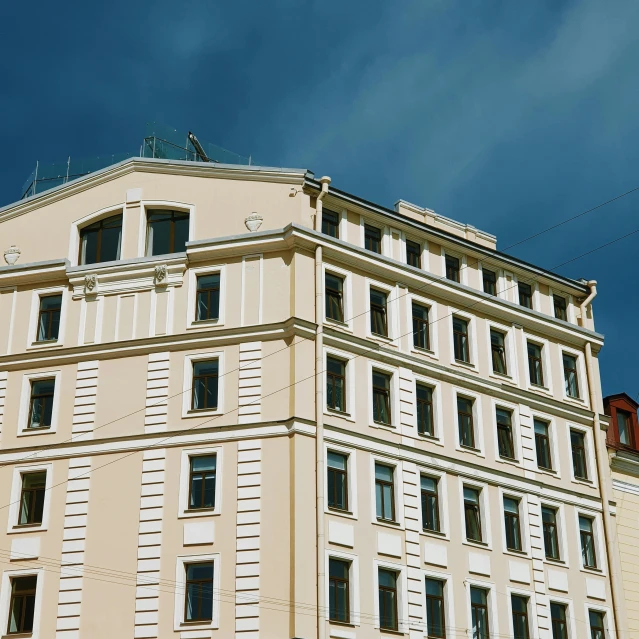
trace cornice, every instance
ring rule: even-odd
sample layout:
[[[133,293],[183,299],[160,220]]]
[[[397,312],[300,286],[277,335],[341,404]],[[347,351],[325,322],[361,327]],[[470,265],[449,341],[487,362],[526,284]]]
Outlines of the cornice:
[[[40,262],[29,263],[11,266],[0,267],[0,287],[36,283],[38,284],[54,280],[66,279],[66,271],[70,262],[66,259],[59,259]]]
[[[610,464],[611,470],[630,475],[639,478],[639,454],[632,453],[624,451],[617,450],[610,455]]]

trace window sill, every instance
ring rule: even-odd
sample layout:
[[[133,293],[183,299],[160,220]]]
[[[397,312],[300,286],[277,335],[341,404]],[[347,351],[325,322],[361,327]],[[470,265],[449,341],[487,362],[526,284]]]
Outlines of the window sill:
[[[454,359],[451,363],[453,365],[465,369],[477,371],[477,366],[471,362],[468,362],[461,360]]]
[[[398,430],[395,425],[375,422],[371,422],[369,425],[370,427],[385,430],[391,432],[398,432]]]
[[[457,445],[456,448],[458,451],[474,455],[478,457],[486,458],[485,457],[485,453],[479,449],[475,448],[472,448],[461,445]]]
[[[213,327],[224,326],[224,322],[217,319],[212,319],[208,320],[197,320],[190,322],[188,326],[187,325],[187,330],[190,329],[209,328]]]
[[[462,542],[462,544],[472,547],[492,551],[492,547],[486,542],[482,541],[477,541],[465,539]]]
[[[559,567],[568,568],[567,564],[564,560],[545,557],[543,562],[549,565]]]
[[[521,558],[530,558],[530,554],[527,551],[523,550],[518,550],[505,548],[503,552],[505,554]]]
[[[203,417],[223,415],[223,411],[218,408],[216,409],[190,409],[182,413],[182,418],[188,418]]]
[[[329,327],[345,330],[352,333],[353,331],[351,327],[348,323],[338,320],[333,319],[331,318],[325,317],[324,321]]]
[[[194,510],[188,510],[180,511],[178,515],[178,519],[185,519],[207,517],[218,516],[222,513],[220,509],[198,509]]]
[[[417,432],[418,438],[423,441],[428,442],[439,445],[443,445],[443,443],[440,438],[435,435],[431,435]]]
[[[384,634],[391,634],[397,636],[404,636],[406,633],[402,631],[396,630],[386,629],[380,628],[380,632]]]
[[[442,539],[447,541],[451,541],[447,533],[440,531],[436,531],[422,528],[420,531],[420,535],[427,537],[431,537],[437,539]]]
[[[27,436],[38,435],[51,434],[56,432],[55,428],[48,426],[50,427],[34,428],[27,428],[20,430],[17,434],[18,437]]]
[[[413,346],[411,348],[411,353],[426,356],[433,359],[438,359],[437,353],[431,349],[425,349]]]
[[[12,526],[7,530],[7,534],[21,534],[33,532],[42,532],[47,530],[47,526],[42,525],[38,524],[27,524],[23,525],[18,525]]]
[[[369,333],[368,336],[371,339],[385,345],[398,347],[395,339],[388,336],[381,335],[373,333]]]
[[[513,466],[521,468],[522,466],[519,460],[515,458],[511,458],[499,456],[495,459],[499,463],[507,464]]]
[[[582,572],[599,575],[603,576],[604,574],[603,570],[601,568],[593,567],[582,566],[581,569]]]
[[[356,628],[356,625],[350,622],[344,622],[330,619],[328,620],[330,624],[342,627],[345,627]]]
[[[593,488],[595,487],[595,485],[594,480],[577,478],[573,477],[571,481],[579,485],[586,486]]]
[[[2,635],[1,639],[19,639],[28,638],[33,636],[33,633],[15,633],[7,635]]]
[[[355,422],[355,418],[350,413],[341,411],[327,407],[323,414],[348,420],[348,421]]]
[[[34,350],[49,349],[57,347],[63,347],[63,343],[58,340],[53,340],[49,341],[33,342],[27,346],[27,350]],[[19,636],[17,635],[9,635],[12,636]],[[26,636],[32,636],[30,635],[23,635]]]
[[[511,375],[499,373],[494,371],[489,373],[489,377],[500,381],[501,382],[510,384],[512,385],[518,385]]]
[[[528,389],[529,391],[538,392],[552,397],[553,396],[551,391],[548,387],[536,385],[531,383],[528,384]]]
[[[569,396],[564,394],[563,396],[563,400],[571,404],[574,404],[575,406],[584,407],[587,405],[586,400],[582,398]]]
[[[383,527],[387,527],[391,529],[398,530],[396,529],[401,529],[404,527],[399,522],[386,520],[382,519],[375,519],[372,523]]]

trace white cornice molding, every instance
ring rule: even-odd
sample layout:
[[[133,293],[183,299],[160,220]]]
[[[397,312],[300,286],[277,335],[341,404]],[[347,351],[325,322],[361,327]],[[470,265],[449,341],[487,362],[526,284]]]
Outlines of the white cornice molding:
[[[23,264],[7,267],[0,267],[0,286],[7,286],[22,285],[34,283],[40,284],[54,280],[66,279],[66,271],[69,265],[68,259],[54,260],[40,262]]]
[[[615,451],[610,458],[610,464],[611,470],[633,476],[639,478],[639,454],[627,453],[620,451]]]

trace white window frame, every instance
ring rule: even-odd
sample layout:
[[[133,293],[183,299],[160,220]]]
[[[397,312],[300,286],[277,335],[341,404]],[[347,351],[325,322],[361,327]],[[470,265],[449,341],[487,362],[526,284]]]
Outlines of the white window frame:
[[[589,511],[579,507],[575,507],[574,510],[576,531],[579,539],[579,560],[580,570],[588,574],[593,574],[607,576],[606,565],[605,547],[603,544],[603,532],[600,514],[594,511]],[[580,516],[590,519],[592,523],[595,550],[596,568],[589,568],[584,566],[583,559],[579,521]]]
[[[532,305],[532,309],[526,309],[540,312],[540,296],[539,287],[537,281],[530,282],[525,276],[521,278],[522,283],[530,285],[532,292],[531,301]],[[514,273],[513,277],[513,281],[515,285],[515,303],[521,308],[526,308],[519,303],[519,290],[520,276]]]
[[[421,355],[435,359],[439,359],[438,304],[433,300],[410,292],[406,296],[406,311],[408,320],[407,324],[410,331],[408,334],[408,351],[412,353]],[[412,327],[412,307],[414,301],[417,304],[428,308],[429,342],[429,349],[419,349],[414,346]]]
[[[354,315],[353,311],[352,280],[352,273],[329,263],[323,262],[322,265],[322,316],[327,324],[351,331],[353,331],[353,323]],[[343,289],[342,294],[344,322],[339,322],[326,317],[326,302],[325,285],[327,272],[343,279]],[[371,319],[367,318],[369,329]]]
[[[590,634],[590,628],[589,611],[591,610],[605,614],[604,615],[604,623],[605,635],[608,637],[613,637],[618,636],[616,632],[613,632],[613,625],[610,620],[613,618],[611,609],[607,606],[600,605],[588,602],[587,601],[584,605],[585,616],[584,619],[588,634]]]
[[[565,597],[557,596],[554,593],[548,596],[549,601],[548,608],[548,618],[552,628],[552,620],[550,606],[553,603],[561,604],[566,606],[566,617],[568,637],[571,639],[576,639],[577,635],[576,630],[577,620],[575,616],[574,609],[573,600]]]
[[[138,239],[137,257],[152,257],[147,255],[147,231],[148,209],[164,209],[168,211],[189,212],[189,228],[188,241],[192,241],[195,237],[196,205],[186,203],[166,200],[142,200],[140,203],[139,213],[140,217]],[[159,258],[162,256],[154,256],[153,257]]]
[[[444,446],[445,442],[445,435],[442,394],[441,383],[431,378],[418,374],[414,374],[415,383],[414,400],[414,420],[415,436],[419,438],[437,445]],[[429,436],[419,435],[417,432],[417,404],[416,385],[421,384],[432,388],[433,410],[433,416],[434,436]]]
[[[526,389],[533,392],[542,393],[551,396],[553,395],[553,384],[550,357],[550,345],[548,340],[523,332],[525,363],[525,369]],[[528,353],[527,346],[529,341],[540,346],[541,346],[542,366],[544,386],[538,386],[531,383],[528,359]]]
[[[476,323],[477,317],[458,309],[450,306],[449,311],[450,320],[449,327],[450,332],[449,349],[450,365],[463,370],[467,370],[478,371],[478,348]],[[470,362],[466,363],[456,360],[454,353],[454,344],[453,321],[455,317],[465,320],[468,324],[468,334]]]
[[[419,244],[421,248],[420,257],[420,270],[429,272],[429,259],[428,240],[406,232],[401,231],[400,237],[401,245],[401,259],[404,264],[407,264],[407,248],[406,244],[408,240]]]
[[[225,370],[224,365],[224,351],[211,351],[213,352],[185,354],[184,361],[182,418],[192,418],[214,416],[220,415],[224,413],[224,390],[225,386],[224,381]],[[218,405],[216,410],[191,410],[192,394],[193,364],[200,361],[212,360],[213,359],[218,359]]]
[[[221,515],[222,507],[223,450],[222,446],[211,446],[202,448],[184,449],[181,452],[180,474],[178,508],[178,518],[192,518]],[[204,455],[216,455],[216,461],[215,508],[199,511],[189,511],[188,506],[189,492],[190,458]]]
[[[225,322],[226,292],[226,264],[190,268],[188,276],[187,315],[187,321],[186,325],[187,329],[200,328],[209,328],[213,326],[223,326]],[[219,304],[219,316],[217,320],[212,319],[206,320],[196,320],[197,277],[211,275],[218,273],[220,277]]]
[[[501,485],[498,492],[500,501],[499,505],[501,520],[501,536],[503,553],[513,557],[526,558],[532,559],[532,553],[529,533],[530,529],[528,507],[527,495],[518,491],[504,488]],[[520,532],[522,543],[522,551],[520,552],[509,550],[507,546],[505,528],[505,519],[504,498],[509,498],[516,499],[519,503]]]
[[[454,417],[455,447],[458,451],[482,457],[486,456],[484,437],[482,401],[481,395],[472,391],[459,387],[452,387],[453,397]],[[458,396],[473,400],[473,421],[474,435],[476,448],[472,449],[461,446],[460,439],[457,403]]]
[[[8,627],[9,620],[11,593],[11,579],[18,577],[27,577],[34,576],[37,578],[33,621],[33,630],[29,635],[30,639],[38,639],[40,636],[40,630],[45,572],[44,568],[24,568],[22,569],[11,569],[3,572],[0,593],[0,622],[4,628],[3,635],[4,636]],[[17,636],[25,636],[21,634]]]
[[[587,389],[588,389],[583,353],[565,346],[557,345],[559,352],[559,358],[561,374],[561,391],[563,400],[573,403],[579,406],[589,406]],[[579,397],[575,397],[571,396],[566,393],[565,375],[563,360],[564,353],[575,358],[577,369],[577,380],[579,393]]]
[[[329,451],[347,456],[347,477],[348,499],[349,511],[334,510],[328,507],[328,497],[324,501],[324,512],[331,515],[358,520],[357,474],[357,458],[355,449],[332,443],[325,443],[324,447],[325,471],[323,480],[324,484],[324,495],[328,496],[328,465],[327,460]]]
[[[495,584],[491,582],[475,579],[466,579],[464,583],[466,587],[467,623],[467,628],[472,629],[472,617],[471,594],[471,587],[479,588],[487,591],[487,596],[488,600],[487,605],[489,620],[490,636],[499,637],[499,632],[498,617],[496,597],[497,592],[495,588]],[[472,636],[472,630],[469,630],[469,636]]]
[[[491,320],[487,320],[486,340],[487,352],[489,355],[488,368],[490,377],[504,383],[504,381],[516,384],[519,382],[516,340],[513,325],[509,327]],[[504,334],[507,375],[497,373],[493,370],[492,359],[491,330]]]
[[[468,286],[468,276],[467,272],[468,268],[466,255],[454,249],[450,249],[444,246],[441,246],[441,264],[443,281],[456,283],[446,277],[446,256],[457,258],[460,262],[460,280],[459,284]]]
[[[366,293],[365,306],[366,336],[370,339],[394,346],[399,347],[400,343],[399,316],[399,287],[385,284],[369,278],[365,278],[365,289]],[[385,292],[387,296],[387,302],[386,306],[387,314],[387,324],[388,336],[382,336],[371,332],[371,314],[370,293],[372,288]]]
[[[349,575],[349,612],[350,620],[349,625],[357,626],[361,625],[360,591],[359,570],[359,556],[354,554],[331,549],[325,549],[325,601],[330,602],[329,593],[330,584],[329,569],[329,559],[336,559],[350,562]],[[339,622],[330,622],[330,610],[329,605],[326,605],[325,618],[329,623],[341,623]]]
[[[366,217],[360,214],[360,245],[362,249],[365,249],[365,225],[367,224],[372,227],[379,228],[381,232],[381,252],[380,254],[387,257],[392,256],[389,251],[390,247],[390,231],[388,226],[383,222],[379,222]]]
[[[428,467],[420,466],[417,468],[418,474],[418,496],[419,526],[420,534],[437,539],[445,539],[450,540],[450,529],[449,510],[448,506],[449,502],[448,491],[447,472]],[[437,480],[440,528],[439,532],[425,530],[422,525],[421,480],[422,476],[430,477]]]
[[[540,637],[538,626],[536,608],[536,599],[535,592],[518,588],[507,586],[506,591],[508,602],[508,612],[509,636],[514,636],[513,620],[512,615],[512,595],[519,596],[527,598],[527,602],[528,632],[530,637]]]
[[[7,533],[14,534],[38,532],[47,530],[49,521],[51,502],[51,490],[53,483],[53,463],[41,463],[39,464],[27,464],[16,466],[13,469]],[[22,488],[22,475],[25,474],[39,471],[46,471],[45,494],[42,521],[40,525],[19,526],[19,517],[21,492]]]
[[[476,548],[493,549],[493,544],[491,525],[491,518],[489,506],[488,484],[476,481],[476,480],[460,476],[459,481],[460,511],[461,521],[462,544]],[[464,486],[478,490],[480,494],[480,518],[482,530],[482,542],[477,542],[468,540],[465,525],[464,494]]]
[[[331,347],[324,347],[323,385],[324,391],[323,396],[324,404],[323,408],[324,414],[354,422],[356,421],[356,397],[355,374],[356,367],[353,354]],[[340,412],[329,408],[327,402],[327,361],[328,357],[332,357],[341,360],[345,363],[345,381],[346,403],[347,412]]]
[[[519,405],[504,401],[491,398],[491,403],[493,423],[493,436],[495,459],[498,463],[503,463],[512,465],[521,466],[523,459],[523,453],[521,437],[521,422],[519,410]],[[497,417],[496,413],[497,409],[505,409],[511,413],[511,426],[515,459],[511,460],[506,458],[502,458],[499,453],[497,426]]]
[[[407,567],[401,564],[385,561],[373,559],[374,569],[373,583],[374,587],[373,593],[374,601],[374,628],[380,629],[379,592],[379,568],[386,569],[397,573],[397,602],[398,632],[401,634],[407,634],[409,625],[408,602],[407,579]],[[386,632],[384,629],[380,632]]]
[[[220,594],[221,568],[221,557],[220,553],[197,555],[179,555],[176,559],[176,571],[174,603],[174,631],[187,631],[217,629],[220,625]],[[213,612],[211,621],[202,623],[184,622],[185,613],[186,564],[212,562],[213,566]]]
[[[401,461],[396,459],[388,458],[378,454],[371,454],[370,459],[370,466],[371,480],[370,485],[371,507],[371,522],[375,524],[397,530],[404,529],[404,514],[403,485],[399,485],[403,478],[403,465]],[[392,524],[377,518],[376,507],[375,465],[376,463],[393,468],[394,505],[395,507],[395,520]]]
[[[565,507],[563,503],[555,501],[551,499],[542,498],[540,501],[539,510],[542,544],[543,560],[546,565],[551,566],[558,566],[569,567],[569,560],[568,541],[567,536]],[[559,560],[548,559],[545,554],[545,548],[543,540],[543,522],[542,507],[549,507],[555,509],[557,513],[556,519],[558,530],[558,539],[560,555]]]
[[[531,413],[532,425],[533,444],[535,448],[535,461],[536,467],[535,472],[539,472],[548,474],[554,477],[561,478],[561,458],[558,443],[558,428],[555,417],[532,409]],[[553,467],[549,470],[541,468],[537,465],[536,444],[534,426],[535,419],[545,422],[548,426],[551,451],[551,462]]]
[[[17,436],[30,436],[54,433],[57,431],[60,403],[60,399],[62,392],[61,386],[62,370],[54,370],[45,372],[31,373],[27,373],[23,375],[19,409],[18,426]],[[54,393],[52,409],[51,426],[47,428],[37,429],[28,429],[29,410],[32,382],[50,378],[54,378],[55,382],[54,387]]]
[[[445,626],[450,629],[454,624],[455,619],[454,614],[454,597],[453,578],[452,574],[428,569],[421,569],[422,575],[421,582],[423,609],[422,622],[424,630],[424,636],[427,636],[428,625],[426,601],[426,590],[425,583],[426,579],[432,579],[440,581],[444,583],[444,600]]]
[[[67,317],[68,300],[69,294],[68,288],[63,286],[55,286],[37,289],[32,290],[32,297],[26,346],[28,350],[35,349],[43,349],[55,347],[60,347],[64,345]],[[38,322],[40,303],[40,298],[56,295],[57,293],[62,295],[58,336],[57,340],[45,341],[37,341],[37,334],[39,329]]]
[[[399,369],[376,361],[367,360],[367,381],[368,395],[369,427],[396,432],[400,430],[401,422],[399,418],[400,412],[400,404]],[[391,424],[387,425],[375,422],[374,419],[374,410],[373,387],[372,378],[374,370],[391,375],[390,392]]]
[[[594,449],[593,434],[591,429],[572,422],[567,422],[566,426],[567,442],[569,457],[570,476],[572,482],[583,485],[594,486],[598,486],[596,463],[593,453]],[[572,430],[579,431],[585,435],[584,440],[588,475],[588,479],[581,479],[576,477],[574,473],[574,468],[572,456],[572,447],[570,433]]]
[[[120,250],[120,261],[128,257],[124,255],[125,241],[125,236],[128,220],[128,216],[126,203],[122,202],[93,212],[71,223],[68,259],[71,266],[80,266],[79,262],[80,242],[80,233],[83,228],[101,220],[120,213],[122,214],[122,226]],[[85,266],[93,266],[97,268],[101,267],[104,263],[98,263]]]
[[[490,263],[486,265],[486,270],[496,273],[496,295],[492,296],[484,291],[483,282],[484,261],[480,260],[478,262],[480,281],[480,290],[485,294],[496,299],[505,299],[504,294],[505,285],[504,284],[505,279],[503,275],[503,269],[493,265]]]

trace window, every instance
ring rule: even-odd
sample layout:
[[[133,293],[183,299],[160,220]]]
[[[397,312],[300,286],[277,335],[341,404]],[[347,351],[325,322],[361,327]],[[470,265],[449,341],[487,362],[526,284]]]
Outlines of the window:
[[[429,310],[427,307],[413,302],[412,307],[413,337],[413,347],[427,350],[430,349],[429,322],[428,316]]]
[[[365,237],[365,248],[376,253],[381,254],[381,229],[365,224],[365,229],[364,233]]]
[[[33,629],[36,597],[37,576],[31,576],[15,577],[11,579],[11,591],[9,609],[9,617],[7,634],[25,634],[32,633]]]
[[[505,335],[498,331],[491,329],[490,331],[491,351],[493,372],[505,375],[507,375],[507,366],[505,346]]]
[[[327,396],[327,407],[333,410],[342,412],[346,412],[346,362],[333,357],[327,357],[326,373],[327,379],[327,386],[326,390]]]
[[[196,310],[195,317],[196,321],[211,320],[215,320],[219,319],[220,290],[220,273],[198,276],[196,290]]]
[[[454,316],[452,320],[453,327],[454,355],[455,360],[467,363],[470,363],[468,335],[468,321],[462,319]]]
[[[440,532],[439,506],[438,485],[438,480],[434,478],[425,476],[421,476],[421,495],[422,517],[422,529],[436,532]]]
[[[190,622],[197,621],[201,622],[206,621],[211,621],[213,616],[213,587],[214,569],[213,562],[205,562],[201,563],[185,564],[186,577],[185,584],[185,609],[184,622]]]
[[[482,542],[482,531],[480,505],[480,490],[464,486],[463,490],[466,539],[469,541]]]
[[[216,479],[216,455],[208,455],[206,456],[194,456],[190,457],[189,485],[189,510],[213,509],[215,505]]]
[[[120,259],[122,228],[123,217],[121,213],[107,218],[85,227],[80,230],[80,247],[79,264],[84,265],[111,261]]]
[[[579,390],[577,368],[577,362],[576,357],[563,353],[563,366],[564,370],[565,392],[570,397],[579,398]]]
[[[344,279],[327,272],[325,275],[325,298],[326,318],[340,322],[344,322],[344,301],[343,297]]]
[[[512,423],[512,413],[506,409],[497,408],[496,411],[497,430],[498,440],[498,449],[500,457],[510,459],[515,459]]]
[[[397,583],[397,573],[390,570],[379,568],[378,573],[379,605],[380,628],[386,630],[392,630],[396,631],[398,628]]]
[[[421,245],[418,243],[410,240],[406,240],[406,252],[407,264],[417,268],[421,268]]]
[[[545,555],[547,559],[559,560],[560,558],[558,535],[557,522],[557,512],[555,509],[548,507],[542,507],[542,518]]]
[[[591,610],[589,610],[589,615],[590,631],[591,639],[606,639],[606,635],[604,621],[604,615],[602,612]]]
[[[495,296],[497,295],[497,277],[495,272],[482,268],[483,282],[483,289],[485,293]]]
[[[487,590],[471,586],[470,591],[471,607],[472,639],[490,639],[490,634],[487,595]]]
[[[506,546],[508,550],[518,551],[522,551],[522,544],[520,520],[519,509],[519,500],[509,497],[504,497],[503,501],[504,511],[504,516],[506,539]]]
[[[552,602],[550,604],[552,631],[552,639],[568,639],[568,630],[567,623],[566,606],[563,604]]]
[[[544,386],[542,355],[542,347],[529,341],[527,342],[528,360],[529,377],[531,385]]]
[[[580,515],[579,518],[579,524],[581,548],[583,566],[587,568],[597,568],[595,545],[595,539],[593,531],[593,521],[591,518]]]
[[[373,418],[374,422],[390,426],[391,424],[391,412],[390,393],[391,375],[373,370],[372,376],[373,394]]]
[[[519,282],[518,284],[519,304],[527,308],[532,309],[532,288],[530,284]]]
[[[582,432],[571,430],[570,433],[570,437],[572,453],[573,469],[574,477],[577,479],[588,480],[585,439],[585,434]]]
[[[322,233],[335,238],[339,238],[339,229],[340,215],[336,212],[327,209],[323,209],[322,214]]]
[[[55,385],[55,378],[47,379],[31,380],[31,389],[27,429],[43,429],[50,428],[52,423],[53,404]]]
[[[566,321],[567,319],[567,305],[566,298],[557,295],[553,295],[554,314],[555,318]]]
[[[444,639],[446,636],[444,589],[444,582],[437,579],[426,578],[425,582],[426,602],[427,635],[429,638]]]
[[[547,423],[537,419],[534,419],[534,424],[535,442],[537,462],[538,467],[547,470],[552,470],[552,462],[549,433],[549,426]]]
[[[475,440],[473,420],[473,400],[461,397],[457,397],[459,440],[461,446],[475,449]]]
[[[192,399],[192,410],[213,410],[217,409],[218,401],[218,359],[207,361],[197,361],[193,362]]]
[[[37,472],[26,472],[21,475],[22,484],[19,507],[20,506],[18,521],[18,525],[25,526],[41,525],[43,521],[43,516],[45,499],[46,481],[46,471],[39,471]]]
[[[618,433],[620,445],[621,444],[628,446],[633,446],[632,431],[632,419],[631,414],[620,409],[616,409],[616,414]]]
[[[433,389],[423,384],[417,383],[416,386],[417,412],[417,422],[418,434],[423,435],[434,436],[433,396]]]
[[[376,502],[376,513],[377,519],[391,521],[395,521],[394,492],[394,470],[392,467],[377,463],[375,463],[375,480]]]
[[[334,509],[348,511],[348,456],[337,452],[328,451],[327,456],[327,473],[328,495],[328,507]]]
[[[512,618],[514,639],[529,639],[528,603],[528,598],[518,595],[511,595]]]
[[[332,558],[329,558],[329,616],[330,620],[344,623],[350,623],[349,580],[350,563],[346,561]]]
[[[147,256],[155,256],[185,251],[189,235],[189,213],[163,210],[149,210],[147,220]]]
[[[48,341],[57,341],[59,334],[60,319],[62,300],[62,294],[44,296],[40,297],[37,342]]]
[[[388,335],[387,316],[387,295],[385,292],[372,288],[370,290],[370,311],[371,315],[370,320],[370,329],[373,334],[379,335],[387,337]]]
[[[446,278],[451,281],[460,282],[460,259],[449,255],[445,255],[445,264]]]

